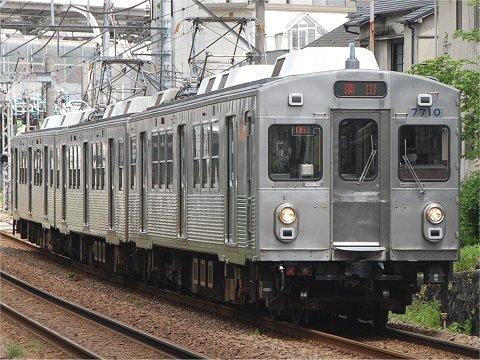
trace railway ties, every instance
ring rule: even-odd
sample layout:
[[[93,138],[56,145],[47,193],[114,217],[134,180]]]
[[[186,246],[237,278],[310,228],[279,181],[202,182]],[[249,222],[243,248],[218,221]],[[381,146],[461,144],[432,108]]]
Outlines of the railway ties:
[[[327,345],[330,348],[343,349],[352,354],[357,354],[362,357],[375,358],[424,358],[420,352],[404,354],[397,345],[387,345],[388,348],[382,348],[385,346],[369,342],[368,336],[360,341],[356,341],[352,339],[345,339],[342,333],[337,336],[317,330],[297,327],[289,323],[274,320],[249,313],[227,306],[209,302],[199,299],[183,296],[171,291],[167,291],[149,286],[142,283],[127,281],[119,276],[112,276],[105,272],[98,272],[98,270],[83,264],[76,263],[61,256],[54,260],[63,263],[67,262],[72,268],[109,281],[114,280],[120,284],[178,303],[184,304],[189,307],[212,313],[218,316],[237,319],[244,323],[254,324],[257,328],[273,330],[290,337],[313,340],[320,347]],[[409,332],[411,339],[405,338],[401,340],[403,346],[416,347],[416,343],[419,347],[428,347],[439,351],[435,357],[454,358],[458,357],[467,358],[478,358],[478,350],[467,346],[460,346],[447,342],[441,348],[438,343],[438,339],[414,339],[418,335]],[[380,342],[388,342],[397,337],[389,333],[388,329],[382,329]],[[32,249],[44,252],[35,245],[22,241],[17,238],[11,240],[19,241]],[[368,331],[359,331],[363,334],[372,333]],[[55,254],[50,252],[51,258],[55,258]]]
[[[1,272],[2,300],[1,309],[2,313],[31,330],[49,342],[67,352],[74,358],[177,358],[199,359],[204,357],[189,350],[152,336],[95,313],[43,291],[4,272]]]

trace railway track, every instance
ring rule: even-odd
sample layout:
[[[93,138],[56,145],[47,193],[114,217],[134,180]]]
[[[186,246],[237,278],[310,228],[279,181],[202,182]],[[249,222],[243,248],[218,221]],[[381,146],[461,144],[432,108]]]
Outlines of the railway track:
[[[63,350],[69,354],[74,358],[83,359],[98,359],[101,357],[93,352],[92,352],[66,337],[34,320],[27,316],[15,310],[2,302],[0,304],[0,309],[2,316],[6,316],[15,322],[21,325],[21,327],[26,329],[39,336],[51,344]]]
[[[137,358],[167,358],[200,359],[204,357],[191,351],[132,328],[93,312],[43,291],[4,272],[0,272],[0,276],[2,287],[2,313],[6,313],[16,321],[24,324],[40,335],[69,353],[76,358],[110,358],[114,357]],[[44,316],[31,313],[39,310],[48,317],[53,318],[49,325]],[[62,330],[53,330],[49,328],[53,323]],[[13,309],[18,303],[23,310],[19,311]],[[9,305],[3,304],[4,298],[8,298]],[[70,337],[78,337],[79,341],[72,341]],[[75,324],[73,326],[65,326],[61,323]],[[33,317],[42,319],[33,321]],[[26,304],[23,308],[22,303]]]
[[[60,255],[46,253],[50,258],[68,265],[77,270],[98,277],[121,284],[134,289],[194,308],[232,318],[255,325],[259,327],[274,330],[293,337],[309,339],[335,347],[340,347],[363,356],[367,356],[371,358],[390,358],[403,359],[414,358],[396,351],[393,351],[350,339],[313,329],[299,327],[289,323],[273,320],[267,317],[257,315],[227,306],[180,295],[171,291],[155,288],[129,279],[99,271],[87,265],[76,263]],[[477,359],[480,351],[473,347],[441,340],[435,338],[399,330],[387,328],[382,335],[398,339],[403,341],[444,351],[456,356]],[[40,252],[45,253],[39,247],[12,236],[15,241],[19,241]]]

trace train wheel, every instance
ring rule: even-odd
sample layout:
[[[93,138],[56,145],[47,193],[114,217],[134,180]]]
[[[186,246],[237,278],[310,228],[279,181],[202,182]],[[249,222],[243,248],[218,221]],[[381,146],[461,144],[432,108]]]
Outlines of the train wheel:
[[[307,324],[308,320],[308,311],[303,309],[292,309],[291,312],[291,319],[292,323],[298,326],[301,326]]]
[[[373,320],[373,324],[378,327],[383,327],[387,324],[388,320],[388,315],[389,311],[387,310],[378,310]]]

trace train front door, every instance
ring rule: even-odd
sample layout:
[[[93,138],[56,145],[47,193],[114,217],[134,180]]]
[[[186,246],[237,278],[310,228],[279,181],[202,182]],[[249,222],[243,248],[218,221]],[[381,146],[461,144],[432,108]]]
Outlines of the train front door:
[[[333,248],[338,250],[351,251],[379,251],[383,250],[380,244],[381,221],[380,217],[381,205],[380,189],[382,189],[380,169],[381,158],[389,155],[382,152],[381,141],[381,112],[359,111],[352,112],[339,111],[333,113],[333,135],[332,194],[332,212]]]

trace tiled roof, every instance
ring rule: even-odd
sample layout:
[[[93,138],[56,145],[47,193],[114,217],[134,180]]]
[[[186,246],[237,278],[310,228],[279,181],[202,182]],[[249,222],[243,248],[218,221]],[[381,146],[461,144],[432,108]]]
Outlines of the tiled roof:
[[[374,9],[375,17],[386,15],[391,15],[397,13],[401,13],[411,11],[415,11],[421,8],[429,6],[434,6],[434,0],[376,0],[374,4]],[[356,26],[365,24],[369,22],[370,12],[370,7],[368,6],[361,9],[356,12],[349,15],[350,19],[345,25],[350,26]]]
[[[340,24],[340,26],[320,37],[315,40],[307,45],[306,47],[339,47],[348,46],[349,43],[354,42],[358,46],[358,40],[357,42],[358,35],[346,32],[344,26]]]
[[[422,19],[434,13],[434,6],[433,4],[431,5],[425,6],[410,13],[396,20],[396,22],[401,23],[412,23],[416,22],[420,19]]]

